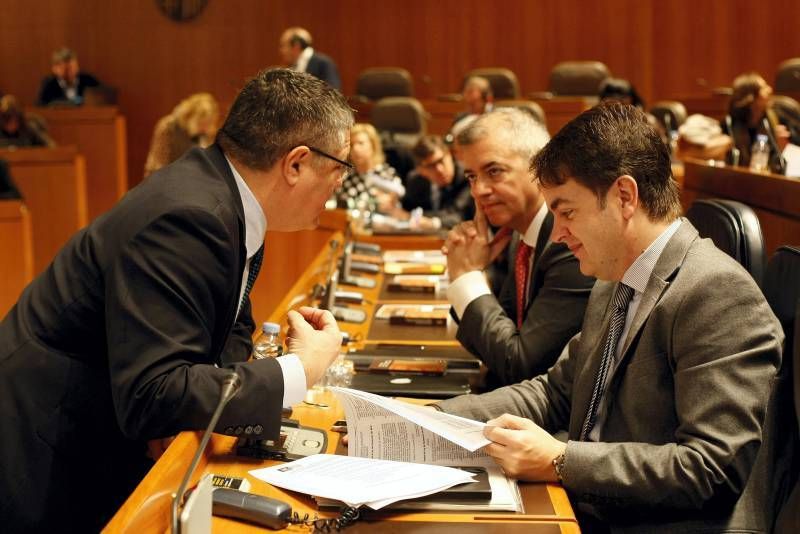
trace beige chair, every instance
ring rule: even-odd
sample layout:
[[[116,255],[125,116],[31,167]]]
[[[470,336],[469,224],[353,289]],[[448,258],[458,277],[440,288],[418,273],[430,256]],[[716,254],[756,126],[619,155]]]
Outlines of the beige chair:
[[[685,107],[681,102],[668,100],[656,102],[650,109],[650,114],[653,115],[667,133],[677,131],[680,126],[685,122],[688,115]]]
[[[536,102],[530,100],[513,99],[499,100],[495,101],[495,108],[506,107],[513,107],[521,109],[531,114],[542,126],[547,127],[545,113],[541,106]]]
[[[474,69],[467,73],[464,79],[465,82],[469,77],[478,76],[485,78],[489,81],[495,99],[517,99],[520,95],[519,85],[517,77],[512,71],[506,68],[491,67],[489,68],[482,68]]]
[[[605,79],[612,75],[606,65],[598,61],[566,61],[558,64],[551,70],[549,91],[556,96],[597,96],[600,85]]]
[[[375,101],[385,97],[400,96],[408,97],[413,96],[413,81],[409,72],[405,69],[393,67],[376,67],[363,70],[359,75],[356,85],[356,94],[366,100]]]
[[[403,146],[412,147],[427,131],[427,114],[422,105],[418,100],[412,97],[387,97],[378,101],[372,109],[371,121],[377,130],[393,141]]]
[[[774,89],[776,93],[800,93],[800,58],[792,58],[782,62],[779,66],[776,76]]]

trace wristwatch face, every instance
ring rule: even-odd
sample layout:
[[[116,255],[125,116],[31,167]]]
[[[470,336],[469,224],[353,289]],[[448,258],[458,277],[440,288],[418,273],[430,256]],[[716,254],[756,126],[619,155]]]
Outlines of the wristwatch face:
[[[208,0],[155,0],[156,5],[162,13],[171,19],[177,21],[187,21],[193,19],[203,11],[207,4]]]

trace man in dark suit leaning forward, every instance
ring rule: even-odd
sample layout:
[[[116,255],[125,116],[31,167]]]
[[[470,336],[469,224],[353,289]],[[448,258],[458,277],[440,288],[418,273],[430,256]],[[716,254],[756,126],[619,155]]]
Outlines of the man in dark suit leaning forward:
[[[49,267],[25,289],[0,326],[0,523],[5,531],[89,532],[99,530],[145,472],[146,441],[206,427],[218,399],[226,365],[237,370],[243,386],[223,412],[216,431],[230,433],[246,428],[251,435],[277,439],[282,407],[302,401],[308,385],[317,381],[337,354],[341,338],[332,315],[309,307],[289,312],[288,357],[247,362],[254,327],[248,294],[262,261],[268,266],[271,258],[263,253],[265,230],[286,231],[313,228],[327,198],[342,181],[353,115],[341,94],[313,76],[280,69],[259,73],[239,93],[214,145],[206,149],[194,149],[132,190],[113,209],[76,234],[62,249]]]
[[[485,363],[489,370],[487,384],[492,388],[515,383],[543,373],[555,362],[565,344],[580,330],[585,308],[594,280],[581,274],[577,260],[563,243],[549,242],[554,220],[529,169],[531,158],[550,140],[546,130],[528,114],[516,108],[502,108],[480,116],[458,135],[458,141],[465,175],[477,208],[475,220],[462,223],[451,231],[445,244],[450,282],[447,295],[459,320],[457,339]],[[493,295],[482,272],[508,243],[512,239],[509,272],[498,295]],[[487,220],[493,225],[502,227],[494,243],[489,241]]]
[[[547,373],[527,381],[478,396],[463,396],[440,403],[440,409],[490,423],[484,434],[494,442],[484,449],[512,476],[527,480],[562,481],[581,515],[583,532],[769,532],[785,466],[775,459],[775,377],[781,361],[782,329],[749,273],[697,232],[680,214],[678,188],[671,176],[668,151],[641,111],[629,106],[617,104],[596,106],[567,124],[534,159],[533,167],[554,220],[553,240],[567,245],[579,260],[582,273],[599,278],[591,294],[582,328]],[[569,442],[559,442],[547,432],[568,427]]]

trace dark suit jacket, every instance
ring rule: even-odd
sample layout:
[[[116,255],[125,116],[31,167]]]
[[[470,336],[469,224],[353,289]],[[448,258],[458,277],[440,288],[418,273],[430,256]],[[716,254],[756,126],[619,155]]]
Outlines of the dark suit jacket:
[[[65,92],[59,84],[57,79],[53,74],[44,78],[41,84],[37,101],[37,105],[42,106],[46,106],[52,103],[71,103],[67,98]],[[90,74],[80,72],[77,76],[77,95],[82,98],[87,87],[96,87],[101,84],[95,77]]]
[[[509,262],[509,271],[499,295],[484,295],[472,301],[465,310],[458,327],[457,338],[463,346],[478,356],[488,367],[487,385],[491,388],[516,383],[543,373],[555,362],[565,345],[580,329],[585,309],[595,279],[581,275],[578,261],[564,244],[548,242],[553,224],[553,216],[548,212],[538,235],[524,320],[521,329],[517,329],[516,285],[514,265],[520,236],[515,236],[514,249]]]
[[[425,215],[431,217],[439,217],[444,228],[450,228],[465,220],[473,219],[475,212],[475,208],[468,181],[464,176],[463,169],[456,163],[454,169],[454,180],[447,186],[440,189],[440,200],[438,209],[434,209],[431,186],[431,182],[421,175],[415,172],[411,172],[406,181],[406,193],[402,200],[402,205],[405,210],[410,211],[415,208],[421,207]]]
[[[60,251],[50,266],[24,290],[19,300],[0,325],[0,498],[0,521],[7,530],[96,531],[133,488],[143,473],[145,440],[173,435],[181,431],[205,428],[217,403],[221,381],[228,371],[215,366],[231,364],[242,377],[242,388],[223,413],[216,430],[232,432],[238,428],[261,426],[262,436],[278,436],[283,390],[282,372],[274,358],[243,363],[250,353],[253,323],[248,302],[234,325],[246,255],[243,210],[236,184],[221,150],[215,145],[206,150],[194,149],[131,191],[112,209],[77,234]]]
[[[325,81],[334,88],[341,90],[341,83],[339,73],[336,64],[329,56],[315,51],[309,60],[306,68],[306,72],[320,79]]]
[[[739,264],[697,234],[691,224],[684,220],[659,258],[624,343],[619,366],[612,375],[606,395],[611,399],[599,442],[568,441],[562,482],[579,508],[589,506],[616,532],[768,532],[774,518],[777,488],[782,488],[786,469],[777,450],[783,440],[776,436],[777,372],[781,359],[782,330],[754,280]],[[551,431],[568,426],[570,440],[577,440],[590,400],[611,316],[610,303],[617,284],[597,281],[590,298],[581,333],[574,337],[551,370],[535,379],[478,396],[463,396],[440,403],[443,410],[483,421],[508,412],[527,418]]]

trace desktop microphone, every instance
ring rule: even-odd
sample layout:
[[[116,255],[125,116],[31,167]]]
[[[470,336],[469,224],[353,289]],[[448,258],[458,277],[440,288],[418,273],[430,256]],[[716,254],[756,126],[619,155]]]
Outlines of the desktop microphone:
[[[197,450],[185,474],[177,491],[173,495],[171,510],[171,532],[174,534],[180,534],[179,521],[179,515],[178,510],[183,499],[187,487],[192,475],[196,468],[202,455],[206,448],[212,432],[216,425],[224,408],[227,404],[238,392],[241,386],[241,378],[235,371],[231,371],[222,381],[219,401],[209,423],[202,436],[202,438]]]
[[[769,142],[772,149],[776,155],[778,162],[778,174],[785,174],[786,167],[786,163],[778,146],[776,138],[771,124],[767,116],[762,117],[762,125],[768,137]]]
[[[724,119],[725,128],[727,132],[731,139],[732,143],[730,151],[731,157],[731,166],[738,166],[740,161],[741,154],[740,150],[736,146],[736,142],[733,129],[732,119],[731,115],[727,114]]]

